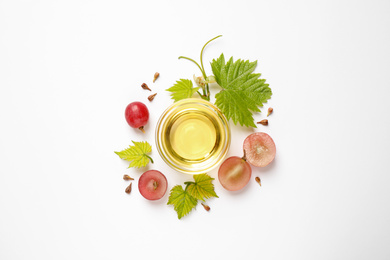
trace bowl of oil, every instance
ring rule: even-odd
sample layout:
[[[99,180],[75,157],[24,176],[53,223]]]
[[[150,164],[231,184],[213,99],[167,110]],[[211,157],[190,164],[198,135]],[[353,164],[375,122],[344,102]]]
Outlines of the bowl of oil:
[[[162,158],[169,166],[178,171],[189,174],[196,174],[208,172],[220,164],[228,152],[230,145],[231,134],[228,122],[220,110],[210,102],[200,99],[190,98],[176,102],[165,110],[162,114],[157,124],[156,131],[156,143],[158,151]]]

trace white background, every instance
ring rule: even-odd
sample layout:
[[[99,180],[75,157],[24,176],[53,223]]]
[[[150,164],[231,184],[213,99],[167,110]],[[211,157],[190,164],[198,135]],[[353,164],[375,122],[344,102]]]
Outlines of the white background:
[[[390,47],[390,1],[384,1],[131,1],[0,1],[0,259],[316,259],[390,259],[390,169],[390,115]],[[172,206],[167,206],[168,192],[159,202],[146,201],[138,192],[137,181],[143,170],[127,169],[128,164],[113,153],[127,147],[132,141],[146,140],[152,144],[155,163],[148,168],[158,169],[166,175],[170,188],[193,178],[171,170],[158,155],[154,141],[154,129],[160,114],[172,101],[165,90],[181,78],[189,78],[200,73],[195,65],[176,58],[182,54],[198,60],[200,49],[206,41],[219,34],[224,35],[206,48],[204,59],[207,72],[212,73],[208,62],[224,53],[226,57],[259,60],[257,69],[270,85],[274,94],[261,113],[255,115],[256,121],[262,120],[269,105],[275,108],[267,127],[261,126],[254,130],[231,125],[233,136],[229,156],[242,156],[242,142],[248,134],[257,131],[268,132],[276,142],[277,150],[275,161],[265,169],[253,168],[253,178],[244,190],[234,193],[224,190],[217,180],[213,182],[219,198],[207,201],[212,211],[206,212],[201,206],[179,221]],[[149,108],[151,116],[145,135],[129,127],[123,118],[126,104],[136,100],[143,101]],[[124,173],[134,177],[132,194],[127,195],[124,191],[128,183],[121,179]],[[146,98],[151,93],[140,88],[142,82],[147,83],[157,95],[151,104]],[[256,175],[262,178],[262,188],[253,180]],[[153,73],[160,72],[160,78],[153,84]],[[217,178],[217,169],[209,173]]]

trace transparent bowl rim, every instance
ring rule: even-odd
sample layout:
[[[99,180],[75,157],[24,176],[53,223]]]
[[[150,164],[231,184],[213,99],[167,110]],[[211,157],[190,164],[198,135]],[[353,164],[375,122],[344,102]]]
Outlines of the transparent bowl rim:
[[[165,163],[175,170],[184,173],[193,175],[194,174],[204,173],[212,170],[220,164],[227,154],[229,150],[230,146],[231,138],[231,133],[229,123],[225,116],[223,114],[215,105],[208,101],[202,99],[194,98],[189,98],[182,100],[178,101],[169,106],[161,115],[157,123],[156,127],[155,136],[155,140],[158,152]],[[226,135],[224,146],[222,151],[218,157],[212,165],[203,168],[197,169],[193,169],[181,167],[170,160],[163,148],[162,143],[162,138],[161,134],[162,130],[161,128],[164,122],[175,109],[180,106],[186,105],[192,103],[205,106],[214,113],[218,115],[218,117],[221,121],[224,130]]]

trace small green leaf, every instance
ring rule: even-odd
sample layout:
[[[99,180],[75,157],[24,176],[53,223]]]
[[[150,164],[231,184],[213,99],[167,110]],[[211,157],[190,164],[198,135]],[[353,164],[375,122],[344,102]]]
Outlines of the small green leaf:
[[[216,104],[227,118],[233,120],[234,124],[240,123],[242,125],[256,127],[252,114],[252,112],[261,112],[258,107],[262,107],[265,102],[271,97],[272,91],[265,82],[265,79],[258,79],[262,75],[258,73],[253,73],[257,65],[257,61],[253,62],[245,61],[240,59],[234,62],[232,57],[225,63],[225,59],[222,53],[217,60],[213,60],[211,64],[212,69],[216,82],[222,87],[222,91],[216,94]]]
[[[183,190],[182,186],[180,185],[175,185],[171,190],[167,205],[173,205],[175,210],[177,213],[179,219],[188,214],[197,204],[197,200],[187,193],[187,191]]]
[[[188,182],[187,191],[191,196],[199,200],[206,201],[204,200],[213,197],[218,197],[214,190],[214,186],[212,183],[213,178],[206,174],[193,175],[195,182]]]
[[[184,189],[179,185],[174,186],[171,190],[167,205],[173,205],[179,219],[186,215],[194,208],[195,208],[199,200],[205,201],[205,199],[212,197],[218,197],[214,191],[214,187],[212,183],[213,178],[206,174],[200,174],[192,176],[196,182],[189,181],[185,182],[186,188]]]
[[[132,167],[136,167],[138,168],[146,166],[149,162],[150,160],[153,164],[153,161],[151,157],[146,154],[151,153],[152,149],[151,145],[147,142],[138,142],[132,141],[134,145],[135,146],[130,146],[126,149],[119,152],[115,152],[120,158],[130,162],[129,168]]]
[[[176,102],[183,99],[190,98],[191,98],[196,91],[198,91],[199,87],[195,87],[194,89],[192,81],[187,79],[179,79],[181,80],[175,82],[177,83],[166,91],[168,91],[172,92],[171,96],[175,101]]]

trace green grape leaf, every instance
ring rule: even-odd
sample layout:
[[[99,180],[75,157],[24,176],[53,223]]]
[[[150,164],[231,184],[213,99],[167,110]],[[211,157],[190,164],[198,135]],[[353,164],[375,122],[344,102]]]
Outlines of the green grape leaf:
[[[225,64],[225,59],[222,53],[217,60],[213,59],[211,66],[216,81],[222,89],[219,93],[216,94],[216,105],[228,119],[232,119],[235,124],[240,123],[241,126],[256,127],[253,117],[252,112],[260,112],[259,106],[260,108],[271,97],[272,91],[265,82],[265,79],[260,79],[261,73],[253,73],[257,65],[257,61],[252,62],[246,61],[240,59],[234,62],[232,56]]]
[[[180,80],[175,82],[177,83],[173,86],[166,90],[172,92],[171,97],[172,95],[172,99],[176,102],[183,99],[190,98],[191,98],[196,91],[198,91],[199,87],[195,87],[194,89],[192,81],[187,79],[180,79]]]
[[[152,149],[151,145],[147,142],[138,142],[132,141],[134,145],[135,146],[130,146],[126,149],[119,152],[115,152],[120,158],[130,162],[129,168],[134,167],[138,168],[146,166],[149,162],[150,160],[153,164],[153,161],[151,157],[146,154],[151,153]]]
[[[218,197],[214,190],[214,186],[212,183],[213,178],[206,174],[198,174],[193,176],[195,181],[196,182],[187,182],[187,191],[190,195],[198,200],[200,200],[204,201],[209,198],[214,197]]]
[[[171,190],[167,205],[173,205],[175,210],[177,213],[179,219],[188,214],[192,209],[196,207],[198,201],[195,198],[188,194],[188,192],[184,190],[183,189],[181,185],[175,185]]]

